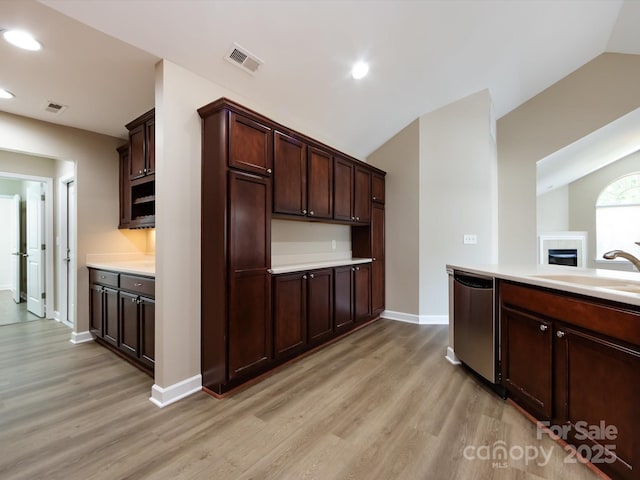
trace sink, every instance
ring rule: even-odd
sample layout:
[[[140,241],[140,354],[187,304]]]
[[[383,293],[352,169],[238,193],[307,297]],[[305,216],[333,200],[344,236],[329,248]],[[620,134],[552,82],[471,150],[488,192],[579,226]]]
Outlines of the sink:
[[[593,287],[598,288],[611,289],[631,293],[640,294],[640,281],[636,281],[624,279],[620,279],[597,276],[577,275],[558,274],[556,275],[534,275],[533,277],[549,280]]]

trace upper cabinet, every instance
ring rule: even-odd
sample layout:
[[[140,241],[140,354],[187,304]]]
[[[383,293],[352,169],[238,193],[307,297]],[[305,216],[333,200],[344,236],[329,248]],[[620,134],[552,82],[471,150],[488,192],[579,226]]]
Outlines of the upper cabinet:
[[[151,109],[125,126],[129,131],[129,144],[118,149],[120,161],[120,209],[119,228],[151,228],[155,226],[155,110]]]
[[[335,157],[334,162],[334,220],[355,221],[353,209],[354,203],[354,175],[355,165],[350,161],[339,157]]]
[[[228,167],[236,168],[250,173],[254,173],[265,176],[270,176],[273,168],[273,140],[272,129],[260,122],[234,112],[229,112],[229,140]]]
[[[371,219],[371,171],[361,166],[356,166],[355,173],[354,204],[354,214],[356,222],[369,223]]]
[[[385,204],[385,177],[382,175],[377,173],[373,173],[371,179],[372,201],[378,203]]]
[[[325,219],[331,219],[333,212],[333,160],[331,154],[319,148],[306,144],[300,140],[277,131],[274,135],[274,198],[273,213]]]
[[[129,131],[129,177],[131,181],[155,173],[155,109],[152,109],[125,126]]]

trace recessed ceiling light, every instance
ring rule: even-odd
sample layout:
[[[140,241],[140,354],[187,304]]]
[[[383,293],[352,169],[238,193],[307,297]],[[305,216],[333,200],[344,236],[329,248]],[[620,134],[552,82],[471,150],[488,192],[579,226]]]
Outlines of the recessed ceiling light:
[[[357,80],[362,78],[366,76],[367,75],[369,71],[369,67],[368,63],[364,62],[357,62],[353,67],[351,73],[353,78]]]
[[[16,96],[12,93],[8,91],[1,88],[0,89],[0,99],[11,99],[15,97]]]
[[[21,30],[6,30],[2,32],[2,33],[5,40],[15,46],[22,49],[33,51],[37,51],[42,48],[42,44],[35,39],[31,34],[25,31]]]

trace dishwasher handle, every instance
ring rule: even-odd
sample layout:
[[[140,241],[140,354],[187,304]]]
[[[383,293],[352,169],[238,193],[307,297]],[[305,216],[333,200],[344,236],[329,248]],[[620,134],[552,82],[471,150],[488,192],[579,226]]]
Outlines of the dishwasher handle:
[[[485,278],[479,277],[460,274],[456,273],[454,276],[454,280],[459,283],[465,286],[480,289],[493,289],[493,278]]]

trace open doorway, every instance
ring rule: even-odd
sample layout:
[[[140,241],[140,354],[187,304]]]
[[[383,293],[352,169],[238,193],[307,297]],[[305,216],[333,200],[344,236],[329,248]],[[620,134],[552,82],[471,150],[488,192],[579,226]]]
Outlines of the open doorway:
[[[7,264],[2,270],[9,281],[0,277],[0,311],[2,315],[0,324],[15,323],[42,318],[53,318],[53,203],[52,198],[53,182],[52,178],[14,174],[0,173],[0,223],[9,226],[0,233],[0,263]]]

